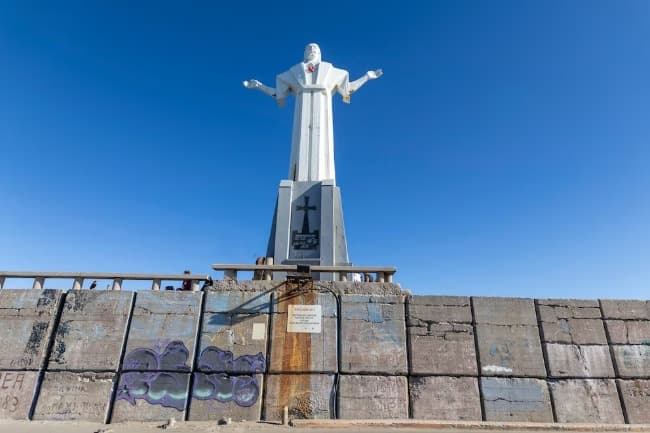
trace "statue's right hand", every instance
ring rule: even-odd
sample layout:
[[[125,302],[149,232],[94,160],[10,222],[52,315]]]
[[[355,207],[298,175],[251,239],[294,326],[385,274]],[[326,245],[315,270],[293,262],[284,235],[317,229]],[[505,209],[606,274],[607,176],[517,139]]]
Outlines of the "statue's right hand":
[[[243,81],[244,88],[245,87],[251,89],[258,88],[261,86],[261,82],[257,81],[259,80],[252,79],[254,80],[247,81]]]

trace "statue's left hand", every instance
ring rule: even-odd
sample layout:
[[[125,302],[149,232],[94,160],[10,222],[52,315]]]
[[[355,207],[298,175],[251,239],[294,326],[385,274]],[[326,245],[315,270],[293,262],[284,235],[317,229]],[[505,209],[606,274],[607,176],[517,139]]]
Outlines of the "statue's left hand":
[[[374,71],[368,71],[367,74],[368,79],[374,79],[378,78],[383,75],[383,73],[382,69],[378,69]]]

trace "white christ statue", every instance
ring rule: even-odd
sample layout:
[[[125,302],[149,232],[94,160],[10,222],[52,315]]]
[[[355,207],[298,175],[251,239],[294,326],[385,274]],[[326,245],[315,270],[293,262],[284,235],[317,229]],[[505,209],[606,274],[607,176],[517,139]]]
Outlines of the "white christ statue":
[[[317,44],[311,43],[305,47],[304,61],[277,76],[275,88],[268,87],[256,80],[244,81],[244,87],[251,89],[257,89],[274,98],[281,107],[289,94],[293,94],[296,100],[295,105],[289,178],[294,181],[310,181],[335,180],[332,104],[332,95],[335,91],[342,95],[344,102],[349,103],[351,95],[369,80],[376,79],[382,75],[382,70],[369,71],[359,79],[350,82],[348,71],[336,68],[330,63],[321,61],[321,52]]]

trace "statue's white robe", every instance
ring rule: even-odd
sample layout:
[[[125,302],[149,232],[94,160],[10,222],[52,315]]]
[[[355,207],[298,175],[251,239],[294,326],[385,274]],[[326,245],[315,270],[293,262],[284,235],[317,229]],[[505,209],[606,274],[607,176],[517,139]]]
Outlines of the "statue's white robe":
[[[331,64],[326,62],[320,62],[313,73],[307,71],[308,63],[300,63],[294,66],[287,71],[278,75],[276,79],[276,100],[284,100],[290,93],[295,96],[295,107],[290,165],[289,170],[289,179],[297,181],[308,181],[335,180],[334,151],[332,105],[332,94],[336,91],[342,95],[345,102],[349,102],[349,75],[347,71],[336,68]]]

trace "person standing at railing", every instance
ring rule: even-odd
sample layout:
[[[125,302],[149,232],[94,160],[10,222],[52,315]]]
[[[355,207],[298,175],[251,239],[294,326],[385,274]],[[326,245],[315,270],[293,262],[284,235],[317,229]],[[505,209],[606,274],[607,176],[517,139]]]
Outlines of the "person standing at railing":
[[[180,290],[185,291],[191,291],[192,289],[192,280],[190,279],[185,279],[184,281],[183,279],[182,285]],[[184,275],[190,275],[190,270],[185,270],[184,273]]]

